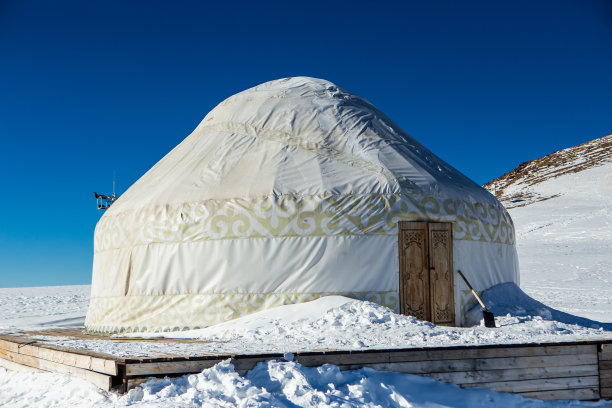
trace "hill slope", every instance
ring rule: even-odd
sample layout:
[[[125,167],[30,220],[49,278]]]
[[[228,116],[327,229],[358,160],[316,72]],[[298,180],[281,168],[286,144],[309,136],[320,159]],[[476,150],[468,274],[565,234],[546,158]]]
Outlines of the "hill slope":
[[[543,187],[547,181],[575,173],[580,173],[586,170],[604,165],[612,160],[612,134],[577,146],[558,151],[538,159],[523,163],[515,169],[487,183],[483,186],[498,198],[508,209],[528,205],[533,203],[550,199],[565,193],[563,190],[546,191]]]
[[[523,164],[516,169],[486,184],[485,188],[494,193],[510,211],[515,224],[521,274],[521,286],[528,294],[552,307],[596,320],[612,322],[612,135],[603,137]]]

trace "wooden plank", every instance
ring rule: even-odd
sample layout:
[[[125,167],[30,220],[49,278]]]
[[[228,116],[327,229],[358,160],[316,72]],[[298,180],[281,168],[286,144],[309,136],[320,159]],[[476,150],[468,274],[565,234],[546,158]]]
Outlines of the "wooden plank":
[[[600,390],[601,398],[610,399],[612,399],[612,387],[601,387]]]
[[[0,334],[0,339],[2,339],[10,342],[19,344],[32,343],[33,341],[32,339],[25,337],[21,336],[4,334]]]
[[[612,378],[612,370],[600,370],[600,378],[603,379],[608,379]]]
[[[16,353],[12,353],[12,352],[0,349],[0,358],[10,361],[36,368],[38,365],[38,358],[36,357],[29,356]]]
[[[470,349],[460,348],[424,350],[390,350],[377,352],[359,353],[338,353],[297,355],[295,359],[303,365],[310,366],[321,365],[327,363],[342,365],[414,361],[421,361],[474,358],[516,357],[529,356],[564,355],[572,355],[590,353],[596,353],[596,345],[543,346],[536,346],[501,348],[485,348],[480,347]]]
[[[303,355],[296,355],[294,359],[304,366],[319,366],[325,364],[332,364],[336,365],[353,364],[385,363],[389,362],[389,352],[380,352],[376,353],[344,353]]]
[[[6,369],[11,371],[26,372],[44,372],[46,371],[42,370],[36,368],[21,364],[11,361],[0,358],[0,367],[2,367]]]
[[[127,380],[128,384],[127,389],[129,390],[137,387],[141,385],[150,379],[150,377],[141,377],[137,378],[132,378]]]
[[[16,363],[47,371],[64,374],[70,374],[90,382],[106,391],[110,391],[112,382],[112,377],[108,375],[51,361],[35,357],[3,350],[0,350],[0,358]]]
[[[97,352],[86,349],[81,349],[66,347],[55,345],[39,342],[35,343],[35,345],[41,348],[45,348],[58,351],[70,352],[71,353],[76,354],[98,358],[103,360],[107,360],[119,362],[123,361],[125,359],[110,354]]]
[[[539,379],[512,381],[490,382],[476,383],[461,385],[464,387],[481,387],[493,390],[499,392],[505,392],[516,393],[540,391],[563,390],[581,388],[598,388],[598,376],[589,376],[586,377],[552,378],[548,379],[544,378]]]
[[[421,361],[451,359],[476,358],[517,357],[552,355],[572,355],[590,353],[597,354],[597,345],[545,346],[541,345],[535,346],[499,348],[483,348],[482,346],[466,349],[460,348],[425,350],[407,350],[389,351],[389,362],[416,361]]]
[[[602,360],[612,360],[612,344],[602,344],[601,346],[601,350],[599,353],[599,359]]]
[[[62,364],[69,365],[110,375],[117,375],[117,361],[83,354],[72,350],[68,351],[60,350],[43,346],[38,343],[30,341],[26,342],[20,339],[10,340],[6,338],[9,336],[0,336],[0,350],[5,350],[11,352],[44,359]]]
[[[356,370],[360,369],[364,367],[372,368],[372,365],[374,364],[351,364],[349,365],[337,365],[338,368],[342,371],[352,370]],[[374,363],[377,364],[379,363]],[[385,370],[388,371],[390,370]]]
[[[30,337],[46,336],[53,337],[60,337],[65,338],[67,337],[86,340],[109,340],[115,342],[132,342],[134,341],[145,342],[184,343],[198,343],[202,344],[211,343],[211,341],[202,341],[198,339],[180,339],[163,337],[165,338],[141,338],[119,337],[109,333],[89,332],[86,331],[85,327],[78,328],[68,328],[27,331],[25,334]]]
[[[600,359],[599,364],[600,370],[603,371],[612,370],[612,361],[606,361],[608,360],[601,361]]]
[[[14,347],[16,343],[18,346],[29,345],[61,351],[65,351],[99,358],[119,361],[123,359],[109,354],[96,352],[90,350],[64,347],[48,344],[43,341],[36,340],[29,337],[23,337],[11,335],[0,335],[0,343],[8,342],[8,346],[0,346],[1,347]]]
[[[560,392],[548,390],[542,391],[536,387],[536,391],[528,391],[533,395],[524,395],[532,398],[549,399],[571,398],[572,399],[595,399],[599,398],[597,390],[597,378],[596,373],[597,368],[596,364],[585,365],[572,367],[550,367],[546,369],[554,374],[551,375],[556,375],[565,371],[573,371],[576,375],[584,373],[587,374],[595,374],[587,377],[592,385],[588,388]],[[468,373],[462,372],[456,372],[454,373],[440,373],[418,374],[431,377],[439,380],[444,381],[444,378],[437,378],[438,376],[446,374],[464,376]],[[508,370],[490,370],[486,371],[476,372],[478,374],[482,373],[486,375],[494,373],[498,375]],[[362,367],[358,365],[346,365],[338,367],[342,370],[355,369]],[[463,386],[476,386],[490,388],[483,384],[477,384],[463,384]],[[515,374],[521,370],[525,372],[535,369],[516,369]],[[546,379],[544,382],[538,385],[541,386],[546,385]],[[508,390],[499,389],[500,392],[508,392]],[[548,386],[551,387],[551,382],[548,380]],[[565,382],[569,380],[562,377]],[[585,378],[584,375],[578,378]],[[364,365],[371,367],[373,365]],[[564,383],[563,387],[567,386]],[[612,392],[612,388],[609,390]]]
[[[591,364],[589,365],[548,367],[540,367],[473,371],[463,372],[433,373],[427,375],[439,381],[452,383],[460,385],[475,383],[524,380],[546,378],[578,377],[598,375],[597,364]]]
[[[156,362],[130,363],[125,363],[126,372],[126,376],[141,376],[167,374],[196,373],[213,366],[222,360],[215,359],[208,359],[204,360],[186,360],[178,361]]]
[[[600,387],[605,388],[612,388],[612,377],[610,377],[602,378],[600,375]]]
[[[557,390],[543,391],[539,391],[520,393],[521,396],[529,398],[535,398],[545,400],[564,400],[568,399],[577,400],[595,400],[600,398],[600,396],[597,388],[586,388],[582,389]]]
[[[612,362],[607,356],[612,344],[599,344],[595,342],[575,342],[571,344],[507,346],[483,346],[422,349],[384,350],[365,352],[296,353],[296,360],[306,366],[318,366],[328,363],[336,364],[342,369],[353,369],[367,366],[372,368],[426,375],[439,379],[469,386],[483,386],[502,391],[508,386],[525,396],[550,399],[557,398],[593,399],[599,397],[598,387],[601,381],[601,396],[612,398],[612,386],[608,387],[612,373]],[[117,372],[117,362],[129,360],[82,350],[74,350],[33,342],[28,338],[9,336],[0,337],[0,362],[16,367],[29,367],[33,369],[67,373],[83,377],[83,371],[95,375],[93,361],[100,358],[101,369],[108,370],[107,363]],[[126,374],[133,383],[139,377],[150,375],[181,374],[200,371],[210,367],[228,356],[213,359],[155,358],[135,359],[126,366]],[[280,358],[280,355],[234,356],[233,361],[237,372],[243,373],[255,367],[258,362]],[[104,379],[85,379],[104,389],[110,389],[111,377],[100,374]],[[545,387],[565,387],[561,389],[549,389]],[[600,377],[596,377],[598,365]]]
[[[266,357],[248,357],[246,358],[237,356],[232,359],[232,363],[234,366],[235,371],[242,375],[254,368],[259,362],[270,360],[274,360],[274,358]]]
[[[391,363],[367,364],[371,368],[382,371],[392,371],[416,374],[424,374],[438,372],[468,371],[510,369],[517,368],[548,367],[559,367],[577,365],[590,365],[597,364],[597,355],[593,354],[548,356],[511,357],[482,359],[442,360],[422,361]]]
[[[96,357],[56,350],[44,347],[38,347],[37,354],[39,358],[41,358],[63,364],[69,365],[110,375],[117,375],[118,371],[117,366],[117,362],[112,360],[103,359]],[[25,346],[20,349],[21,355],[30,352],[36,355],[35,346]]]

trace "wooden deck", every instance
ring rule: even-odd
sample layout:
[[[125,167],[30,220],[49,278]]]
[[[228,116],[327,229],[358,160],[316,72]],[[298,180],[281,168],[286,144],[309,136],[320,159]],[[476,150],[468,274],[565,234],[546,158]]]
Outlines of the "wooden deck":
[[[328,363],[337,365],[344,370],[368,367],[378,370],[399,372],[425,376],[466,387],[483,387],[502,392],[516,393],[528,397],[543,399],[577,399],[581,400],[612,399],[612,340],[558,343],[509,345],[465,346],[354,351],[319,351],[295,353],[294,360],[305,366],[318,366]],[[150,376],[177,376],[200,371],[230,357],[237,372],[244,374],[261,361],[283,358],[283,354],[238,355],[218,354],[140,358],[123,358],[107,354],[50,345],[36,341],[25,335],[0,335],[0,366],[14,370],[44,371],[70,374],[87,380],[107,391],[114,390],[125,392]],[[103,339],[115,341],[146,341],[166,343],[199,343],[193,340],[111,338],[107,336],[83,334],[82,330],[62,330],[26,333],[33,335]]]

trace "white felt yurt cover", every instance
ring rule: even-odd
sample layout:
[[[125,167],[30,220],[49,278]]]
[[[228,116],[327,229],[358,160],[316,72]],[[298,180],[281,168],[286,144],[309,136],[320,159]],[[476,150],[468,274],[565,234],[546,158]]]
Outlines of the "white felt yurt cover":
[[[453,268],[463,270],[477,290],[504,282],[518,282],[518,267],[512,221],[502,205],[490,194],[430,152],[369,103],[323,79],[295,77],[268,82],[228,98],[211,111],[191,134],[135,183],[107,210],[96,226],[91,301],[86,321],[87,330],[107,332],[192,329],[210,325],[281,304],[306,301],[328,294],[339,294],[374,301],[398,311],[398,220],[428,220],[453,222]],[[465,299],[462,283],[455,280],[456,313],[460,320]]]

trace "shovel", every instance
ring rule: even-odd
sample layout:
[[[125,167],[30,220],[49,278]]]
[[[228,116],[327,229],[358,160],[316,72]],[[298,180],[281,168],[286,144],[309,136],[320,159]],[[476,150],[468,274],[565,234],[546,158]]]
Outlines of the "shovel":
[[[495,318],[493,313],[489,311],[471,285],[463,274],[459,269],[458,272],[482,307],[483,309],[483,315],[485,327],[490,328],[496,328]]]

